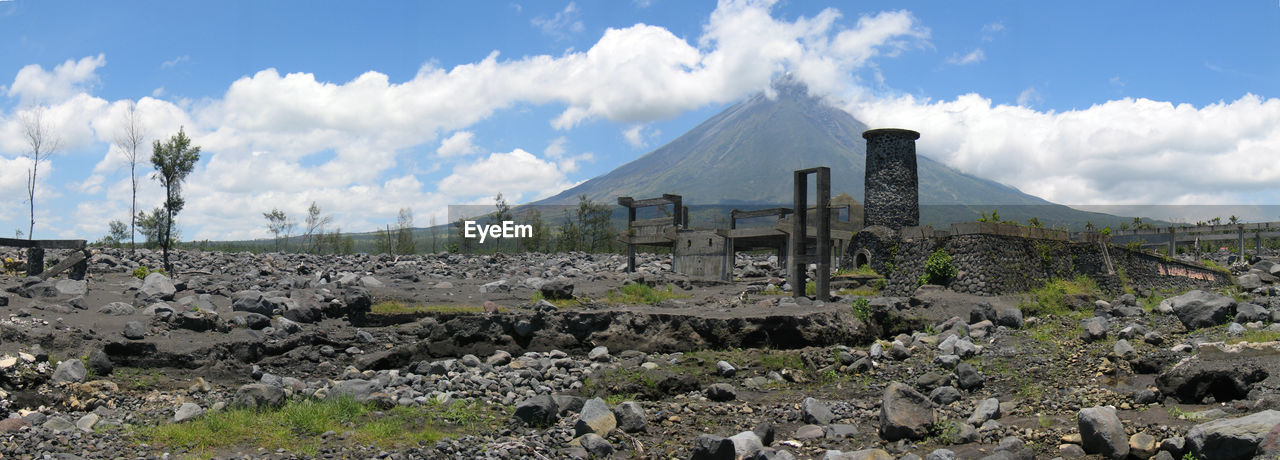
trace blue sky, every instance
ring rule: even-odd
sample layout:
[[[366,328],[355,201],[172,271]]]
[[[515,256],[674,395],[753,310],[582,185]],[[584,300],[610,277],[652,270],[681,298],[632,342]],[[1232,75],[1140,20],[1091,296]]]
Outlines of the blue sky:
[[[36,238],[98,238],[109,220],[128,218],[128,174],[113,143],[126,102],[135,101],[150,139],[166,139],[182,125],[205,152],[187,187],[188,206],[178,218],[186,239],[266,237],[263,213],[276,206],[299,219],[313,200],[346,231],[366,231],[395,220],[399,208],[410,207],[421,226],[453,204],[489,203],[498,191],[521,202],[547,196],[639,157],[788,71],[871,126],[921,130],[920,152],[970,173],[1000,181],[1055,202],[1070,204],[1277,204],[1280,193],[1280,3],[1237,2],[1224,9],[1200,2],[973,3],[752,1],[398,2],[101,2],[0,0],[0,197],[0,234],[28,228],[23,117],[39,109],[60,139],[60,148],[40,169],[36,202]],[[149,210],[160,202],[159,185],[143,176],[138,207]]]

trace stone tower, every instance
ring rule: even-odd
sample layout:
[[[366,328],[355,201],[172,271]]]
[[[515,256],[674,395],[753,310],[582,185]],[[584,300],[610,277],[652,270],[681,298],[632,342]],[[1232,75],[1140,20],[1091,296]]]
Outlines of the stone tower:
[[[863,137],[867,140],[865,174],[865,226],[881,225],[896,230],[906,227],[919,225],[918,176],[915,142],[920,136],[918,132],[902,129],[876,129],[863,132]]]

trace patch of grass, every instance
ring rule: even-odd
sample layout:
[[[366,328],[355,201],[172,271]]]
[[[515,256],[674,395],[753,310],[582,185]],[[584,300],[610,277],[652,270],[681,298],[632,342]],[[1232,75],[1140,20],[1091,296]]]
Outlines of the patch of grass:
[[[946,445],[953,445],[958,443],[960,430],[959,424],[953,420],[944,420],[932,426],[930,434],[939,444]]]
[[[686,295],[680,294],[676,294],[672,286],[668,285],[660,289],[656,289],[645,284],[630,284],[607,292],[606,297],[606,302],[616,304],[656,304],[666,300],[689,297]]]
[[[146,265],[141,265],[132,272],[133,276],[144,280],[151,273],[159,273],[168,276],[166,272],[162,269],[149,269]]]
[[[865,298],[858,298],[853,300],[851,307],[854,316],[864,323],[869,322],[870,313],[869,300]]]
[[[768,288],[760,292],[759,294],[764,295],[772,295],[783,296],[789,293],[776,286],[769,286]]]
[[[867,287],[862,287],[855,289],[842,289],[837,291],[837,295],[844,296],[850,296],[873,297],[879,295],[879,290]]]
[[[576,299],[546,299],[541,292],[537,290],[530,298],[530,303],[536,303],[544,300],[561,309],[579,305],[581,302]]]
[[[138,391],[148,391],[156,388],[161,380],[162,377],[158,369],[122,368],[117,368],[112,372],[113,377],[126,388]]]
[[[1046,415],[1038,415],[1038,425],[1043,429],[1047,429],[1054,425],[1055,422],[1053,418]]]
[[[847,275],[876,276],[881,276],[868,265],[865,264],[855,269],[846,268],[838,269],[835,273],[836,276]]]
[[[497,426],[506,410],[477,401],[456,403],[446,406],[434,402],[420,407],[398,407],[382,413],[370,404],[359,403],[349,397],[332,400],[293,399],[279,409],[260,411],[249,409],[231,409],[209,413],[186,423],[168,423],[136,429],[132,434],[142,442],[168,447],[185,447],[200,453],[236,447],[257,447],[271,450],[283,448],[295,453],[315,455],[324,441],[318,436],[328,431],[355,433],[341,442],[388,447],[415,445],[434,442],[450,434],[468,434]]]
[[[1212,270],[1225,274],[1231,274],[1229,269],[1218,264],[1212,260],[1204,259],[1199,261],[1200,264]]]
[[[1247,330],[1242,336],[1233,338],[1227,340],[1227,344],[1233,344],[1245,342],[1252,343],[1258,343],[1276,341],[1280,341],[1280,331],[1254,330]]]
[[[804,368],[804,362],[798,352],[793,351],[765,350],[759,359],[759,366],[769,371],[781,371],[785,369],[799,370]]]
[[[441,304],[423,305],[410,305],[400,301],[394,300],[388,300],[376,303],[371,308],[371,314],[382,315],[419,314],[425,313],[446,314],[471,314],[484,313],[485,309],[481,306],[467,305]],[[499,311],[505,311],[505,307],[499,307]]]
[[[617,393],[609,395],[602,399],[610,406],[615,406],[624,402],[629,401],[634,401],[638,395],[634,393]]]
[[[1168,412],[1170,417],[1176,419],[1195,420],[1199,418],[1197,414],[1184,411],[1180,407],[1176,406],[1169,406]]]
[[[1053,279],[1047,282],[1043,286],[1028,293],[1029,298],[1020,303],[1019,307],[1026,316],[1042,316],[1046,315],[1069,316],[1079,314],[1068,306],[1066,300],[1068,296],[1083,294],[1100,294],[1101,292],[1093,279],[1081,275],[1072,280]]]
[[[812,296],[816,295],[816,291],[817,287],[815,281],[808,281],[805,285],[805,295]]]

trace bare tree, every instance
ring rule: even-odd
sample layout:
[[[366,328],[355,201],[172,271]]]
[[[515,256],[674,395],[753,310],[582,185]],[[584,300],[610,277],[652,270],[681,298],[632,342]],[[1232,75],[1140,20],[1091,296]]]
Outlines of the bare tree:
[[[35,220],[34,215],[35,195],[39,162],[44,160],[58,148],[60,140],[49,125],[44,119],[44,107],[38,106],[23,114],[21,118],[23,133],[29,148],[27,157],[31,162],[27,177],[27,192],[30,209],[30,224],[27,236],[30,241],[33,237]]]
[[[308,210],[308,214],[305,220],[306,230],[304,237],[308,245],[308,251],[318,253],[322,242],[319,237],[323,235],[325,226],[331,222],[332,216],[322,216],[321,211],[317,204],[313,201]]]
[[[134,253],[136,241],[136,197],[138,184],[136,172],[136,167],[138,159],[138,151],[140,146],[144,145],[144,138],[145,134],[135,101],[128,101],[123,124],[115,139],[115,143],[124,154],[129,164],[132,189],[130,233],[130,253]]]
[[[286,214],[277,208],[273,208],[271,212],[262,213],[268,221],[268,228],[275,238],[275,249],[280,252],[282,240],[281,235],[283,234],[286,240],[288,237],[288,233],[292,230],[293,222],[289,220]]]

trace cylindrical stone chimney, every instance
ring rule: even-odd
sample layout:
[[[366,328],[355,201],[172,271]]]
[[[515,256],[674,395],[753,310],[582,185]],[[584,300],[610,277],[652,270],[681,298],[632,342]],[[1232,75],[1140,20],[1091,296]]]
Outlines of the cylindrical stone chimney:
[[[920,136],[918,132],[904,129],[876,129],[863,132],[863,137],[867,140],[865,174],[865,226],[880,225],[897,230],[906,227],[919,226],[918,178],[915,142]]]

